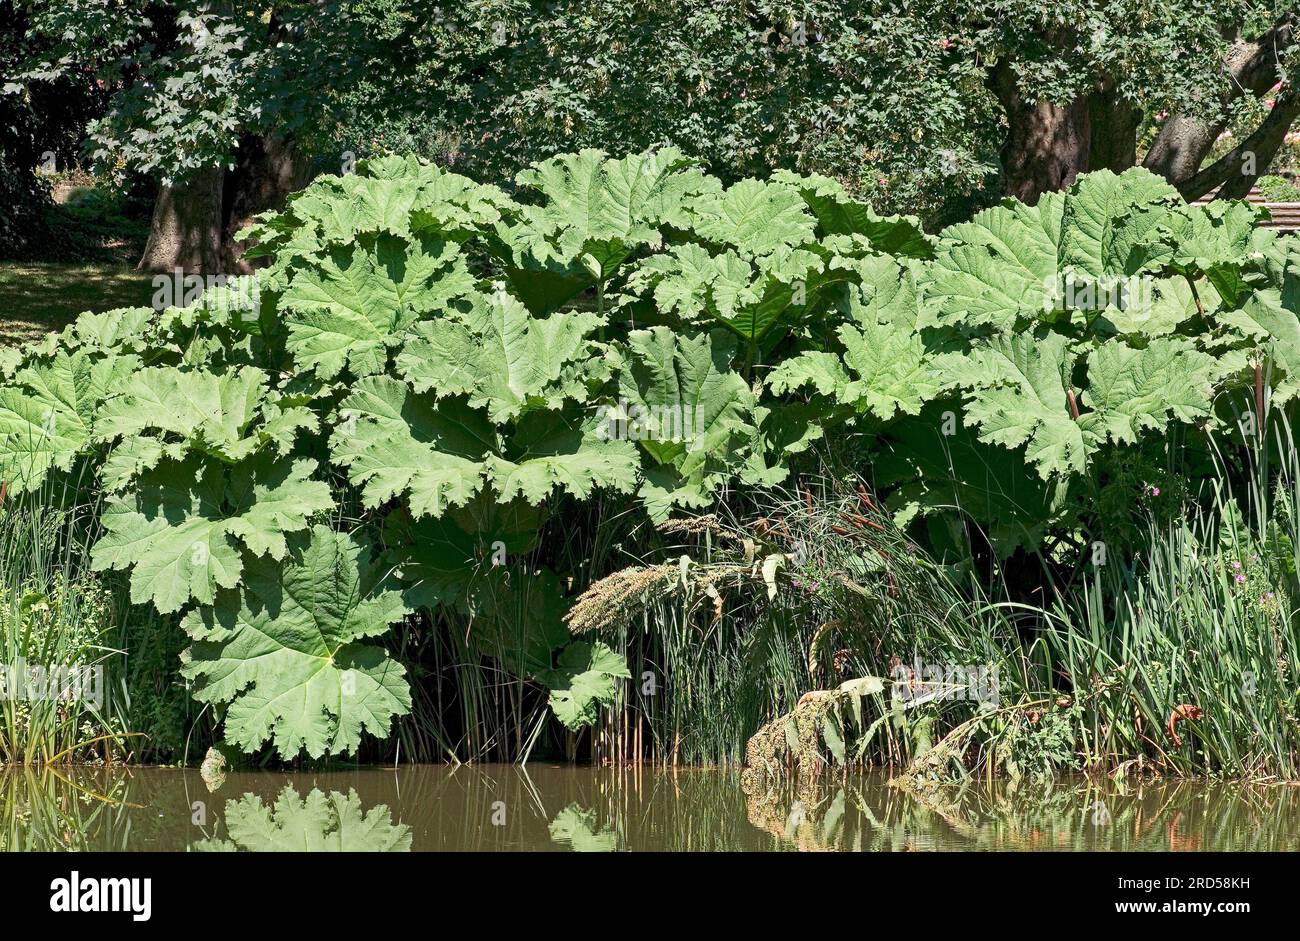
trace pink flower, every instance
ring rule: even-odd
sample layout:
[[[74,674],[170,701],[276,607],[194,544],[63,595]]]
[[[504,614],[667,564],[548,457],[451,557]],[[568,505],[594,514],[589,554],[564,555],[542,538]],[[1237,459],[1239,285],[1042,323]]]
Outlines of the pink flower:
[[[1246,583],[1246,576],[1243,574],[1238,574],[1235,579],[1238,584]]]

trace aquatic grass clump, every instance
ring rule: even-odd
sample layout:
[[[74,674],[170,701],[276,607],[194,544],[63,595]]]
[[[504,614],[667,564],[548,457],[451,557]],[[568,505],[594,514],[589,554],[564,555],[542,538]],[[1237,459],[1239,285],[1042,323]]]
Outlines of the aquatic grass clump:
[[[1224,451],[1217,452],[1217,471],[1181,520],[1150,527],[1144,555],[1129,562],[1114,561],[1088,576],[1081,590],[1058,609],[1043,637],[1053,671],[1068,677],[1076,689],[1091,689],[1079,726],[1082,751],[1089,766],[1149,765],[1163,772],[1294,779],[1300,776],[1300,592],[1296,576],[1300,547],[1300,459],[1288,421],[1277,421],[1270,440],[1244,454],[1249,463],[1246,474],[1230,473]]]
[[[118,701],[109,690],[121,651],[115,647],[120,609],[110,589],[84,566],[88,524],[93,515],[81,507],[65,508],[33,500],[11,501],[0,510],[0,673],[0,762],[25,764],[109,758],[126,750],[128,729]]]
[[[826,694],[857,678],[872,676],[908,684],[907,707],[857,741],[853,762],[901,764],[929,746],[931,724],[940,713],[955,725],[1010,688],[1020,698],[1033,669],[1019,647],[1013,612],[973,599],[894,525],[860,480],[848,485],[811,477],[796,490],[774,490],[754,497],[756,508],[742,517],[705,515],[660,526],[668,542],[654,557],[595,582],[578,600],[567,617],[572,630],[602,630],[627,657],[634,680],[627,702],[631,720],[614,721],[607,753],[629,760],[714,764],[744,764],[752,737],[766,724],[792,713],[808,696]],[[860,733],[891,707],[889,699],[874,695]],[[829,763],[845,743],[814,743]]]
[[[1294,779],[1300,777],[1299,586],[1300,460],[1288,424],[1279,419],[1269,448],[1217,450],[1217,471],[1185,499],[1181,515],[1149,518],[1135,551],[1084,571],[1079,585],[1056,584],[1057,600],[1049,609],[989,597],[981,584],[957,581],[959,569],[939,565],[896,527],[865,486],[814,482],[794,492],[772,494],[745,520],[707,516],[662,527],[677,539],[660,556],[596,582],[571,611],[569,625],[610,633],[642,682],[627,698],[635,739],[626,741],[627,717],[611,719],[609,755],[686,762],[769,764],[803,770],[876,763],[904,770],[914,783],[939,783],[976,775],[1042,779],[1074,771]],[[846,694],[842,688],[876,677],[870,694]]]

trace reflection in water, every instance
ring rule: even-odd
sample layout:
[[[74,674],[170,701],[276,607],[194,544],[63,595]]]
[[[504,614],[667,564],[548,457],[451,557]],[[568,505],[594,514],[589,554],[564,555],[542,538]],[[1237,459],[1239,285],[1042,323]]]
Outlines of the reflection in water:
[[[571,804],[558,814],[549,827],[551,839],[556,842],[569,845],[576,852],[614,852],[618,847],[617,833],[613,828],[597,829],[595,811],[584,811],[578,804]]]
[[[0,769],[0,850],[233,850],[266,851],[552,850],[561,851],[678,850],[914,851],[919,850],[1293,850],[1300,846],[1300,790],[1202,782],[1150,782],[1125,786],[1074,779],[1046,788],[977,785],[922,797],[890,786],[880,774],[835,776],[816,781],[769,781],[722,770],[615,769],[536,765],[343,770],[314,773],[230,772],[214,794],[195,771],[164,769]]]
[[[388,806],[378,805],[365,813],[355,789],[345,795],[333,790],[327,795],[313,788],[305,798],[300,797],[292,785],[286,785],[272,806],[251,793],[226,802],[224,820],[229,839],[204,839],[192,847],[201,850],[241,850],[261,852],[408,852],[411,848],[410,827],[392,823]]]

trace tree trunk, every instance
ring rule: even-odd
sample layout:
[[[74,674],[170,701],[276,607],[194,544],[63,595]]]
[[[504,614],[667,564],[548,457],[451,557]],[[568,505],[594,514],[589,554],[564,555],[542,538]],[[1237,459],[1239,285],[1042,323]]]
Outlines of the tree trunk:
[[[1143,163],[1146,168],[1162,176],[1172,184],[1178,186],[1193,177],[1225,125],[1205,125],[1196,119],[1179,113],[1170,115],[1165,121]]]
[[[1107,79],[1089,99],[1089,130],[1090,134],[1088,166],[1089,170],[1107,169],[1119,174],[1137,163],[1137,133],[1143,112],[1115,93],[1113,82]]]
[[[250,223],[262,211],[283,209],[287,197],[305,184],[307,175],[307,161],[300,157],[292,139],[277,135],[260,136],[248,134],[241,138],[236,165],[227,176],[225,183],[223,212],[224,228],[223,261],[229,273],[249,273],[254,267],[241,256],[248,243],[235,238],[236,233]]]
[[[254,266],[241,257],[246,244],[234,236],[260,212],[282,208],[288,195],[301,187],[306,181],[306,162],[298,157],[292,141],[277,135],[262,136],[247,134],[241,140],[234,167],[228,171],[220,167],[202,170],[184,184],[161,187],[156,199],[149,237],[137,270],[169,273],[179,267],[186,273],[217,274],[249,273]]]
[[[990,87],[1005,109],[1009,131],[1000,153],[1006,194],[1033,206],[1044,192],[1061,190],[1071,185],[1077,176],[1089,169],[1091,134],[1089,101],[1084,96],[1063,105],[1041,100],[1029,100],[1022,95],[1013,70],[1007,60],[1000,60],[990,71]]]
[[[1217,198],[1232,199],[1243,199],[1247,197],[1258,178],[1267,171],[1284,142],[1289,129],[1300,114],[1300,95],[1292,95],[1289,100],[1278,99],[1269,115],[1247,141],[1247,149],[1254,155],[1249,162],[1243,160],[1241,172],[1228,178],[1218,192]]]
[[[222,203],[224,170],[217,167],[198,171],[191,180],[179,184],[161,186],[155,202],[150,233],[142,256],[136,268],[141,271],[170,273],[178,267],[188,274],[207,274],[221,272],[223,232]]]

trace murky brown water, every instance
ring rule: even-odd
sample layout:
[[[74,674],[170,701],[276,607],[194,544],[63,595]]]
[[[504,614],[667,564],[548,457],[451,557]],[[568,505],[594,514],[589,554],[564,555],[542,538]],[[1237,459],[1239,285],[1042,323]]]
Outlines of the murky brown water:
[[[826,779],[816,784],[744,787],[739,772],[712,770],[628,770],[532,765],[459,767],[432,766],[311,773],[233,773],[212,793],[196,771],[163,769],[0,769],[0,848],[7,850],[527,850],[531,851],[1034,850],[1294,850],[1300,847],[1300,788],[1263,788],[1207,782],[1149,783],[1122,788],[1079,781],[1042,786],[978,786],[925,801],[887,785],[884,776],[868,774]]]

